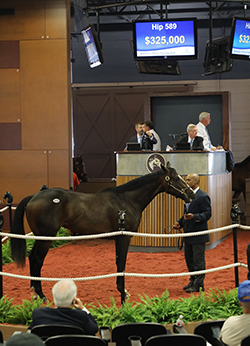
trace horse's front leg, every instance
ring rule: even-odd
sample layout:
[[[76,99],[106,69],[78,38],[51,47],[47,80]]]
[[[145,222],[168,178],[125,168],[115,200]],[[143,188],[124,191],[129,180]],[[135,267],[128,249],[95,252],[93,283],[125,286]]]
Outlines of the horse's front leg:
[[[130,242],[130,238],[132,237],[128,236],[121,235],[116,237],[115,241],[116,247],[116,258],[117,272],[124,272],[126,264],[126,261],[128,249]],[[118,290],[121,294],[121,302],[123,303],[127,297],[127,295],[125,289],[125,280],[124,276],[120,276],[122,277],[117,277],[117,288]]]
[[[36,240],[31,252],[30,253],[29,257],[30,269],[30,275],[33,277],[41,277],[41,270],[46,254],[47,254],[51,244],[51,241],[40,241]],[[36,295],[37,295],[45,300],[46,300],[46,296],[43,294],[41,285],[41,281],[31,280],[31,289],[35,296]]]

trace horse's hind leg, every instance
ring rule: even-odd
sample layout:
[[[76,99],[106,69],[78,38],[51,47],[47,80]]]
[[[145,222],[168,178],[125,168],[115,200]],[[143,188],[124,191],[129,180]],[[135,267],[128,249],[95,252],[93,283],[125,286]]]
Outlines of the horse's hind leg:
[[[41,277],[41,270],[46,254],[47,254],[51,244],[51,241],[42,241],[36,240],[31,252],[30,253],[29,257],[30,269],[30,275],[33,277]],[[42,291],[41,282],[42,281],[31,280],[31,288],[34,294],[36,294],[40,297],[45,299],[46,298]]]
[[[126,236],[120,235],[122,236],[118,236],[115,238],[116,252],[116,258],[117,272],[122,272],[125,270],[127,254],[129,245],[130,243],[130,236]],[[121,294],[121,302],[123,303],[127,297],[126,291],[125,288],[125,281],[124,276],[120,276],[122,277],[117,277],[117,288],[118,290]]]

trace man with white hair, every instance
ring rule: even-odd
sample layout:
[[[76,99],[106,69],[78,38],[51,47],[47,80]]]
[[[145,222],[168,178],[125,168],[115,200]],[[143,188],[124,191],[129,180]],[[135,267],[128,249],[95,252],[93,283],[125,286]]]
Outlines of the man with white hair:
[[[73,280],[69,279],[65,279],[58,282],[53,286],[52,291],[54,302],[56,309],[47,307],[35,309],[32,314],[32,322],[29,328],[30,329],[37,325],[48,324],[57,324],[78,326],[84,330],[85,334],[90,335],[95,335],[98,330],[98,326],[94,318],[86,308],[81,301],[77,296],[77,287]]]
[[[206,151],[215,151],[223,148],[221,147],[223,146],[219,146],[215,147],[214,145],[212,145],[208,131],[206,127],[210,124],[211,120],[210,115],[210,113],[206,112],[202,112],[199,116],[199,123],[195,126],[197,126],[197,135],[203,138],[203,143],[205,152]]]
[[[197,126],[194,124],[189,124],[187,127],[187,134],[184,134],[179,142],[186,143],[190,143],[190,149],[193,150],[203,150],[204,146],[203,145],[203,138],[199,136],[197,136]]]

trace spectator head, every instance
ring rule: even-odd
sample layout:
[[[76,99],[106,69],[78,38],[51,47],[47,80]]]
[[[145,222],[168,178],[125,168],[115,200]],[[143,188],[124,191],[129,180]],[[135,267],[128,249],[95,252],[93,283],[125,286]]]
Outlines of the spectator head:
[[[69,279],[65,279],[58,282],[53,286],[52,291],[53,296],[55,305],[57,307],[70,307],[73,302],[74,298],[76,298],[77,294],[77,287],[73,280]]]
[[[12,336],[7,340],[6,345],[7,346],[44,346],[44,344],[42,340],[36,335],[31,333],[21,333]]]
[[[239,284],[238,291],[238,299],[241,303],[250,302],[250,280],[245,280]]]

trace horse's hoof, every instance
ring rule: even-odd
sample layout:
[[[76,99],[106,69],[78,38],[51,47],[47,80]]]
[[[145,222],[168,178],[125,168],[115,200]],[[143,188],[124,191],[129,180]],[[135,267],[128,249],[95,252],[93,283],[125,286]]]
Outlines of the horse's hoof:
[[[31,291],[33,295],[34,299],[37,299],[39,296],[36,291],[34,287],[32,285],[31,290]]]
[[[130,297],[130,293],[125,289],[125,299],[129,298]]]
[[[45,303],[47,303],[48,302],[47,297],[43,295],[42,297],[38,294],[33,286],[31,287],[31,291],[33,294],[34,299],[36,299],[40,297],[43,301]]]

